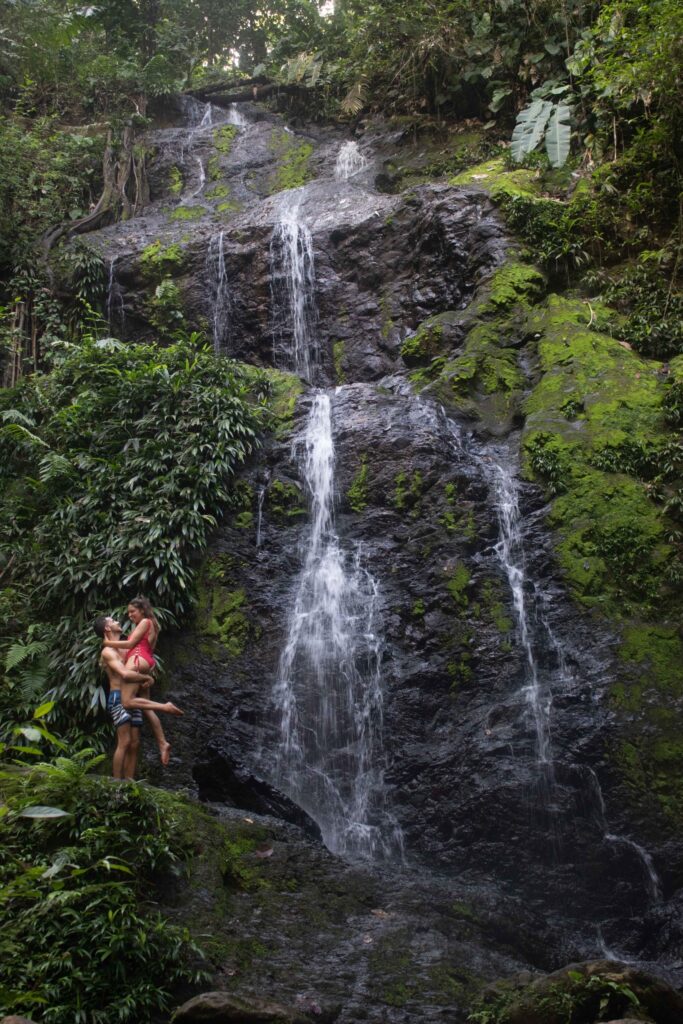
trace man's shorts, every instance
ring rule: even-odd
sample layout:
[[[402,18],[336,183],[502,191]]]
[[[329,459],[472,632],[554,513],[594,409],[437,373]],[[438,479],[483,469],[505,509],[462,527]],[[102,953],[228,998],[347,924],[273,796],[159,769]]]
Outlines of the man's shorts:
[[[129,723],[133,726],[138,728],[142,727],[143,721],[142,709],[136,708],[129,711],[122,705],[121,692],[117,690],[111,690],[107,700],[107,707],[108,713],[116,729],[122,726]]]

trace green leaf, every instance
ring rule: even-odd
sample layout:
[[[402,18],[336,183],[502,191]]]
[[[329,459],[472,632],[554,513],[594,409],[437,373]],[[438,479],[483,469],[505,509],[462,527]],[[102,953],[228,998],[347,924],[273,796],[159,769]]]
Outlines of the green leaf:
[[[553,108],[552,103],[542,99],[537,99],[517,114],[517,120],[511,142],[511,151],[513,158],[516,162],[521,162],[527,154],[533,151],[539,144],[543,138],[544,132]]]
[[[39,706],[33,713],[33,719],[39,719],[44,717],[54,708],[56,701],[47,701]]]
[[[548,126],[545,139],[546,152],[553,167],[558,168],[563,166],[566,161],[570,148],[571,131],[570,124],[571,113],[570,108],[560,101],[553,110]]]
[[[40,805],[35,805],[24,808],[18,814],[19,817],[25,817],[31,819],[54,819],[62,817],[71,816],[69,812],[63,810],[63,809],[50,806]]]

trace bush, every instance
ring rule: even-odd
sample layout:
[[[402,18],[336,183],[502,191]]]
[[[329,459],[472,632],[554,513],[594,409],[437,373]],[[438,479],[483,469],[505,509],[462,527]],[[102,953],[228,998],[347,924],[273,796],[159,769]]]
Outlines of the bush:
[[[179,799],[136,784],[119,785],[86,773],[99,761],[85,753],[79,757],[36,766],[28,772],[0,772],[0,790],[5,800],[0,830],[0,1012],[36,1013],[45,1024],[109,1024],[113,1021],[144,1023],[157,1011],[167,1011],[173,987],[202,980],[201,953],[186,930],[166,922],[154,903],[157,883],[171,872],[177,878],[182,872],[182,858],[189,854],[187,816]]]

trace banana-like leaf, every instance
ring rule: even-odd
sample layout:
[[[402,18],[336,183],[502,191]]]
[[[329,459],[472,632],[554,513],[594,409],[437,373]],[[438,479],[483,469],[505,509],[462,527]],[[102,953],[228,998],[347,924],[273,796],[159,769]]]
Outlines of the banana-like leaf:
[[[23,808],[18,814],[18,816],[34,819],[46,819],[70,816],[70,813],[60,808],[42,805],[35,805]]]
[[[552,166],[558,168],[563,166],[569,153],[571,132],[570,124],[571,112],[569,107],[565,104],[560,102],[553,109],[545,136],[545,143],[546,151]]]
[[[360,112],[366,102],[365,83],[362,79],[354,84],[341,102],[341,108],[345,114],[355,115]]]
[[[553,104],[543,99],[537,99],[519,112],[511,141],[511,150],[514,161],[520,162],[524,157],[538,146],[543,137],[545,129],[553,109]]]

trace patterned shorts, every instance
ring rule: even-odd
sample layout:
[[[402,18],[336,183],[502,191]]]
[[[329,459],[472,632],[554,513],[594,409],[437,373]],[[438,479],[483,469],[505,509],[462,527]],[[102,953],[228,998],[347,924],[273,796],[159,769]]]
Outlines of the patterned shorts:
[[[111,690],[107,700],[107,707],[108,713],[116,729],[128,723],[136,727],[142,727],[143,721],[142,709],[136,708],[129,711],[122,705],[121,692],[117,690]]]

